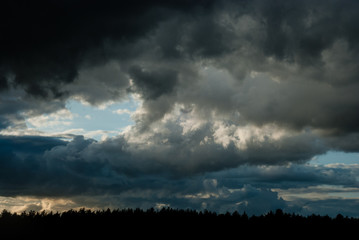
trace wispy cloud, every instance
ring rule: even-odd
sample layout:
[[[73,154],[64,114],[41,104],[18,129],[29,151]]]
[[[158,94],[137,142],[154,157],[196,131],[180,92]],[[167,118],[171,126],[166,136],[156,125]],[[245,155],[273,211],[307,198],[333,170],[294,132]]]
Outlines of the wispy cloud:
[[[119,110],[115,110],[112,112],[119,115],[126,114],[131,115],[135,112],[128,110],[130,109],[117,109]]]

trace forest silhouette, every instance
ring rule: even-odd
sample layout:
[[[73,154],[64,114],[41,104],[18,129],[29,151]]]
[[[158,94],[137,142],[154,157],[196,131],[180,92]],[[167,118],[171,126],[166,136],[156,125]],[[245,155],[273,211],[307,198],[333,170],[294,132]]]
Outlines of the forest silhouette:
[[[359,227],[359,218],[345,217],[339,214],[335,217],[316,215],[303,216],[296,214],[285,213],[280,209],[258,216],[248,216],[245,212],[241,213],[236,212],[220,214],[206,210],[202,211],[165,208],[158,210],[152,208],[147,210],[137,209],[92,210],[83,208],[78,210],[70,210],[62,212],[45,212],[25,211],[21,213],[12,213],[4,209],[0,216],[0,234],[9,238],[14,238],[26,236],[48,237],[55,236],[59,237],[72,236],[91,237],[98,236],[102,237],[107,236],[129,234],[133,236],[153,235],[171,231],[171,237],[179,236],[183,236],[187,233],[198,234],[201,236],[229,235],[237,232],[261,235],[284,231],[296,230],[296,235],[315,231],[321,235],[325,234],[330,235],[340,232],[348,234],[352,230],[357,230]]]

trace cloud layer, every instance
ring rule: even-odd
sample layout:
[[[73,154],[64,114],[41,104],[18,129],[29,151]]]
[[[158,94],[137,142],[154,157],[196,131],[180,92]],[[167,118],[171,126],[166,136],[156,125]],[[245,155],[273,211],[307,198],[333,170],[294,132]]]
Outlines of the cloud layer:
[[[358,152],[359,141],[358,54],[359,47],[358,2],[354,1],[144,1],[42,1],[32,2],[17,0],[2,2],[0,52],[0,130],[6,133],[26,130],[26,119],[47,119],[42,114],[66,113],[66,100],[75,99],[96,106],[112,101],[121,101],[132,95],[139,99],[141,106],[134,112],[119,111],[118,113],[130,113],[135,124],[117,137],[98,142],[78,136],[70,141],[46,136],[1,136],[2,196],[67,196],[114,194],[124,201],[132,195],[141,202],[146,198],[135,194],[146,189],[150,197],[148,205],[159,203],[186,206],[225,208],[227,202],[232,206],[255,206],[261,197],[268,200],[269,207],[292,207],[271,188],[286,189],[295,185],[306,188],[312,185],[342,185],[346,187],[356,187],[355,172],[343,167],[317,167],[302,165],[313,157],[331,151]],[[237,168],[241,174],[234,177],[239,185],[229,182],[221,183]],[[241,170],[249,168],[249,176]],[[224,173],[219,177],[207,177]]]

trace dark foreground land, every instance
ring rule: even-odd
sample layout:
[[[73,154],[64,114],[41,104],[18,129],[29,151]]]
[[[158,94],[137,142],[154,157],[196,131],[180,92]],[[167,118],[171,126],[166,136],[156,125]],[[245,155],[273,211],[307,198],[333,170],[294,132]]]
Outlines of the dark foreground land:
[[[201,212],[190,210],[176,210],[168,208],[160,210],[149,209],[145,211],[140,209],[110,210],[93,211],[84,209],[67,211],[62,213],[44,212],[24,212],[20,214],[3,211],[0,217],[0,239],[31,237],[35,239],[48,239],[76,237],[82,238],[87,237],[105,239],[136,239],[142,237],[154,237],[172,239],[194,237],[207,238],[207,237],[224,239],[233,238],[238,239],[264,237],[276,237],[286,239],[302,237],[351,236],[359,231],[359,219],[344,217],[340,214],[333,218],[317,215],[303,216],[285,213],[281,210],[258,216],[249,216],[245,213],[241,214],[237,212],[222,214],[207,211]]]

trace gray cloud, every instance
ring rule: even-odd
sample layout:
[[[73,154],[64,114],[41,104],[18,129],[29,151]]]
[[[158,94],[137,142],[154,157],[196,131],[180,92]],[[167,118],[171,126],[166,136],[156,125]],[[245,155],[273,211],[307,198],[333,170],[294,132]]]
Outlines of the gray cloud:
[[[135,83],[135,88],[134,92],[138,92],[142,94],[145,99],[155,99],[164,94],[169,94],[173,91],[173,87],[176,85],[177,79],[177,74],[175,71],[162,69],[156,72],[152,71],[144,70],[137,66],[130,67],[130,75]]]
[[[117,62],[113,61],[114,62],[108,62],[98,66],[94,67],[90,67],[79,70],[77,78],[75,78],[72,84],[68,85],[64,88],[69,95],[80,99],[93,105],[101,104],[110,100],[117,101],[122,99],[127,96],[127,88],[129,88],[129,82],[128,78],[124,72],[121,67]]]
[[[173,207],[184,208],[208,209],[222,212],[230,210],[243,210],[258,214],[263,211],[267,211],[286,206],[285,202],[275,193],[265,189],[254,188],[249,185],[243,186],[237,186],[238,190],[234,194],[216,179],[199,176],[192,178],[168,178],[165,173],[155,175],[147,173],[123,175],[124,170],[119,172],[119,168],[123,168],[133,159],[125,159],[119,155],[119,159],[115,162],[103,157],[102,161],[80,157],[87,154],[86,151],[93,153],[97,143],[78,137],[71,142],[67,143],[55,139],[40,137],[2,137],[3,151],[11,152],[11,156],[3,155],[1,178],[7,181],[2,181],[1,196],[26,196],[54,198],[55,197],[72,199],[72,206],[102,207],[109,207],[109,205],[104,205],[104,198],[110,199],[110,207],[136,207],[148,208],[162,204]],[[256,206],[261,199],[267,199],[266,203],[259,210]],[[142,169],[130,169],[139,173]],[[82,196],[92,196],[91,200]],[[102,149],[113,150],[108,146]],[[37,205],[36,209],[41,210],[41,206]],[[124,162],[122,166],[118,164]]]
[[[207,209],[220,212],[231,211],[246,212],[250,214],[259,214],[280,208],[290,212],[294,211],[301,214],[323,213],[325,205],[333,209],[327,213],[335,215],[339,211],[357,217],[357,213],[349,208],[344,209],[334,209],[333,205],[348,202],[355,207],[356,201],[350,197],[359,191],[357,177],[359,169],[357,165],[305,165],[299,164],[271,165],[254,165],[246,164],[236,167],[225,168],[206,156],[203,160],[190,157],[191,161],[180,164],[175,161],[185,161],[181,156],[168,162],[153,156],[153,152],[164,153],[155,149],[151,152],[132,145],[122,139],[112,139],[105,142],[97,142],[78,137],[69,142],[47,137],[1,137],[1,143],[1,196],[31,196],[37,198],[45,197],[50,199],[63,198],[70,200],[72,207],[81,206],[102,208],[107,207],[138,207],[147,208],[157,206],[170,206],[176,208],[184,208]],[[204,165],[199,166],[201,173],[188,175],[191,171],[190,166],[196,167],[194,161],[209,161],[214,166],[207,171]],[[318,208],[318,202],[324,203]],[[339,193],[340,197],[332,197]],[[230,160],[223,157],[222,161]],[[136,153],[130,150],[136,148]],[[246,154],[251,154],[249,148]],[[309,199],[305,194],[311,194]]]
[[[168,3],[161,1],[141,1],[121,3],[114,1],[108,1],[100,3],[95,1],[84,1],[53,3],[42,1],[35,3],[20,1],[7,1],[2,4],[4,11],[2,15],[2,38],[1,46],[7,46],[2,48],[1,69],[2,80],[7,79],[9,74],[14,74],[16,84],[23,85],[28,93],[42,97],[59,97],[67,93],[63,91],[62,86],[72,82],[78,76],[78,72],[82,67],[100,64],[114,58],[123,60],[135,58],[138,47],[132,45],[132,42],[137,42],[148,35],[150,31],[154,30],[161,21],[165,21],[172,15],[187,13],[191,15],[199,9],[211,8],[211,1],[193,3],[189,1],[172,1]],[[6,87],[6,81],[1,86]]]
[[[86,5],[87,11],[77,11],[83,6],[81,0],[75,4],[64,3],[62,8],[49,4],[26,4],[22,7],[14,3],[5,4],[10,10],[3,17],[7,22],[13,19],[12,10],[19,10],[25,17],[32,12],[35,17],[26,23],[17,20],[10,23],[24,31],[13,32],[8,26],[4,46],[11,46],[4,51],[2,64],[3,86],[8,88],[11,84],[23,87],[28,94],[62,101],[71,96],[78,96],[92,104],[98,104],[110,100],[120,100],[129,92],[141,93],[148,114],[141,119],[145,126],[160,119],[172,110],[175,103],[193,104],[206,111],[218,110],[220,114],[239,111],[245,120],[259,125],[274,122],[287,127],[302,129],[309,126],[338,133],[357,131],[358,114],[351,110],[357,108],[357,53],[355,23],[357,16],[353,10],[357,3],[350,1],[344,3],[333,1],[327,4],[321,1],[297,1],[291,2],[279,1],[269,3],[262,1],[244,2],[229,2],[215,1],[190,3],[186,1],[166,3],[160,2],[143,3],[136,7],[129,3],[120,7],[113,0],[107,4],[91,3]],[[205,78],[213,78],[203,86],[200,72],[203,66],[226,71],[233,77],[233,83],[227,86],[223,75],[209,74]],[[253,82],[248,78],[251,73],[262,73]],[[24,36],[30,32],[33,39],[23,43]],[[131,77],[134,85],[129,87]],[[51,23],[53,28],[46,27]],[[48,21],[40,21],[43,17]],[[278,84],[270,79],[278,80]]]
[[[209,173],[206,177],[211,178],[222,179],[222,184],[230,188],[237,188],[235,187],[249,182],[256,187],[261,187],[287,189],[293,189],[293,191],[299,193],[299,188],[307,188],[313,186],[330,185],[343,186],[346,188],[358,187],[358,182],[356,178],[358,171],[358,165],[353,165],[349,166],[343,165],[332,165],[290,164],[292,165],[278,166],[268,166],[264,165],[258,166],[247,166],[249,165],[242,166],[228,170],[224,170],[214,173]]]

